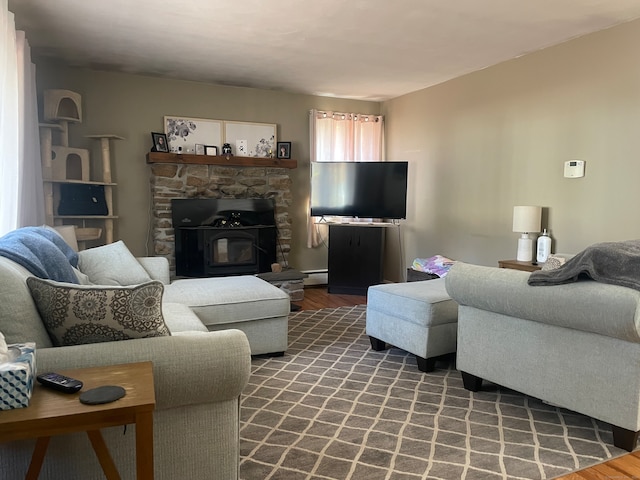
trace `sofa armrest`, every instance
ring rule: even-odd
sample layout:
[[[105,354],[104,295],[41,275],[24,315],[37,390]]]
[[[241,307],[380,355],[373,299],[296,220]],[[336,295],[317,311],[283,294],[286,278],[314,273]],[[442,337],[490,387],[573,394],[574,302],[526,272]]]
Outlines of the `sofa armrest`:
[[[170,269],[168,260],[164,257],[136,257],[138,261],[147,272],[152,279],[161,281],[162,283],[166,285],[170,284]]]
[[[250,350],[248,341],[244,333],[238,330],[229,329],[221,331],[139,339],[73,346],[38,349],[36,353],[36,365],[39,372],[148,361],[153,362],[153,367],[157,410],[193,404],[209,403],[228,400],[239,397],[248,381],[250,373]]]
[[[640,343],[640,292],[629,288],[588,280],[584,280],[562,285],[544,286],[528,286],[529,272],[493,267],[475,265],[458,262],[451,269],[445,279],[446,291],[457,304],[517,318],[604,335],[628,341]]]

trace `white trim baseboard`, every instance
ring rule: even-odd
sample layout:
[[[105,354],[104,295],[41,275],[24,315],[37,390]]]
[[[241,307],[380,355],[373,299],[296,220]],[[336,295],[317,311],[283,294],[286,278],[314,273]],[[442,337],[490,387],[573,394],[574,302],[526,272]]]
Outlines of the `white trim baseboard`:
[[[328,285],[328,273],[327,269],[321,269],[317,270],[308,270],[300,272],[309,275],[303,281],[305,286],[324,285]]]

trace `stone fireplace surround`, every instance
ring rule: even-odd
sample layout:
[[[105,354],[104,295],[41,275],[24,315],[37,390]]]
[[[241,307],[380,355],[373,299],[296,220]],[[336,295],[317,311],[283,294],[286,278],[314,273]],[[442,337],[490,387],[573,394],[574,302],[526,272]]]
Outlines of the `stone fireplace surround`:
[[[273,198],[275,202],[275,215],[278,234],[277,259],[280,264],[284,264],[283,254],[288,256],[291,239],[291,221],[289,213],[292,199],[290,189],[291,179],[287,168],[266,166],[198,165],[159,163],[151,165],[152,216],[152,230],[154,255],[166,257],[170,263],[171,273],[175,277],[174,231],[171,214],[171,199],[176,198]]]

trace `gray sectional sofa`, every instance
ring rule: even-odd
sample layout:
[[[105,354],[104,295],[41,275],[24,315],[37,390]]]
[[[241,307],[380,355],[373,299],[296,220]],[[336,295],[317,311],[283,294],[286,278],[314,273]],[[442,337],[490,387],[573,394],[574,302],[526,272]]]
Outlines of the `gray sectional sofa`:
[[[465,388],[476,392],[486,380],[611,424],[615,445],[630,451],[634,450],[640,429],[640,377],[636,368],[640,359],[640,290],[587,280],[562,285],[532,286],[528,284],[529,272],[473,265],[459,262],[450,269],[445,281],[447,292],[459,305],[458,318],[457,367],[462,373]]]
[[[290,304],[288,294],[254,276],[223,279],[180,280],[170,283],[168,263],[164,258],[142,258],[135,261],[140,270],[133,268],[129,256],[120,257],[121,251],[107,258],[106,276],[137,276],[142,271],[151,281],[158,280],[164,285],[162,317],[172,335],[67,346],[54,346],[26,281],[32,273],[17,263],[0,255],[0,329],[8,343],[36,342],[36,366],[38,372],[145,361],[153,362],[156,399],[154,422],[155,479],[237,479],[239,464],[239,417],[240,395],[249,379],[251,354],[286,351],[286,325]],[[85,433],[51,438],[40,479],[99,479],[105,478]],[[103,435],[122,478],[135,478],[135,427],[104,429]],[[0,444],[0,471],[3,478],[24,478],[35,443],[30,440]],[[117,281],[106,277],[106,284],[114,285]],[[77,285],[76,289],[91,288]]]

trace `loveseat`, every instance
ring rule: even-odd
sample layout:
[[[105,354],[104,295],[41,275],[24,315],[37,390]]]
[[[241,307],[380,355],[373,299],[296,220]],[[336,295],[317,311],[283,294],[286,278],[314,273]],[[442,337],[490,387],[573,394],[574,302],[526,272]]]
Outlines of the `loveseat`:
[[[111,256],[102,273],[105,286],[71,286],[67,289],[76,293],[88,289],[118,290],[117,277],[130,280],[142,272],[149,277],[142,287],[128,286],[120,289],[143,288],[147,285],[164,292],[161,307],[161,320],[169,332],[151,333],[145,338],[63,346],[53,346],[61,339],[50,335],[41,314],[44,302],[29,285],[48,283],[55,288],[68,288],[63,283],[36,281],[30,271],[10,259],[0,256],[0,329],[8,343],[36,342],[36,366],[38,372],[145,361],[153,362],[156,402],[154,417],[155,479],[237,479],[239,463],[239,417],[240,395],[249,379],[251,348],[246,334],[228,322],[211,331],[188,304],[205,287],[211,297],[221,282],[202,279],[192,296],[178,280],[179,291],[171,295],[168,262],[162,258],[141,258],[134,261],[141,270],[132,271],[131,259],[121,245],[112,245],[121,252]],[[51,438],[40,478],[59,479],[97,479],[105,478],[85,433]],[[135,478],[135,427],[103,429],[104,438],[123,479]],[[24,478],[36,441],[0,443],[0,478]],[[263,281],[258,285],[271,295],[265,300],[273,307],[263,317],[268,325],[275,321],[267,315],[289,308],[288,295]],[[241,311],[242,294],[229,299],[230,307],[217,309],[218,317],[226,313],[226,320]],[[96,269],[89,266],[84,273],[96,277]],[[285,350],[287,346],[277,339],[278,350]],[[256,305],[248,305],[248,312],[255,314]],[[249,288],[258,279],[251,277],[248,281]],[[216,318],[215,312],[208,311],[209,318]],[[264,340],[257,340],[258,347],[264,346]],[[78,279],[83,279],[83,273],[77,273]],[[258,323],[256,317],[248,322]]]
[[[533,286],[528,283],[530,274],[526,272],[460,263],[452,267],[445,281],[447,292],[458,304],[457,368],[461,371],[465,388],[476,392],[481,388],[483,379],[611,424],[615,445],[630,451],[635,447],[640,427],[640,376],[637,368],[640,362],[640,290],[588,280],[554,286]]]

